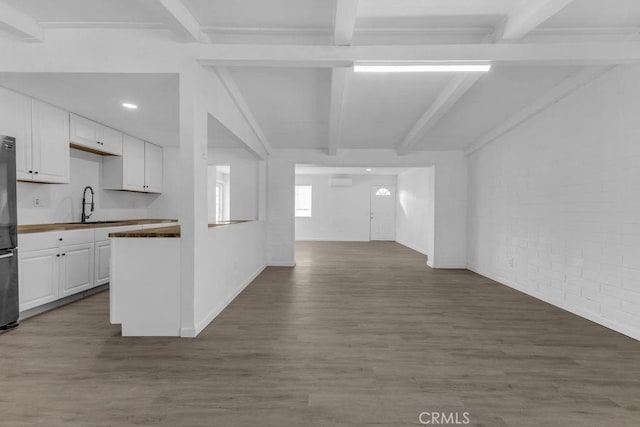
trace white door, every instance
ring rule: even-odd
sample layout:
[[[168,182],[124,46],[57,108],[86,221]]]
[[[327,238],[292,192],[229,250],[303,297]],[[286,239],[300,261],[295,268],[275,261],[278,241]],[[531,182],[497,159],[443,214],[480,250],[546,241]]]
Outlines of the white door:
[[[94,274],[93,270],[94,256],[94,243],[81,244],[59,248],[63,263],[62,268],[60,297],[64,297],[93,287]]]
[[[372,186],[371,191],[370,238],[373,241],[391,241],[395,240],[395,204],[396,198],[395,187],[389,186]]]
[[[124,135],[123,142],[123,189],[133,191],[145,191],[145,141],[126,135]]]
[[[163,162],[163,152],[162,148],[153,144],[147,143],[145,145],[145,191],[153,193],[162,193]]]
[[[32,105],[32,112],[33,180],[38,182],[59,183],[68,183],[70,179],[69,158],[69,113],[45,103],[33,100]]]
[[[14,92],[0,88],[0,135],[16,137],[16,172],[18,180],[31,180],[32,162],[31,121],[31,99]]]
[[[20,312],[58,299],[59,287],[59,267],[60,253],[58,248],[25,252],[19,254],[19,290]]]

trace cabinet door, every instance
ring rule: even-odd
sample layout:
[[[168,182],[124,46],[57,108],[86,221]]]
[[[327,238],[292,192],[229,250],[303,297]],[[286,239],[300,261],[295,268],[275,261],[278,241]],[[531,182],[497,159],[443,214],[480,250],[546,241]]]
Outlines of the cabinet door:
[[[149,143],[145,143],[145,183],[147,192],[158,193],[162,193],[163,165],[163,151],[161,147]]]
[[[62,265],[60,288],[60,297],[64,297],[93,287],[94,279],[94,244],[91,243],[61,247],[59,250],[63,264]]]
[[[126,135],[123,137],[123,190],[140,191],[145,191],[145,169],[144,165],[145,157],[145,142],[139,139]]]
[[[117,130],[98,124],[97,127],[97,141],[99,146],[99,150],[107,154],[116,155],[121,156],[123,151],[123,134]]]
[[[97,139],[97,123],[71,113],[70,116],[70,132],[69,139],[70,143],[88,148],[94,150],[98,150],[99,145]]]
[[[69,161],[69,113],[45,103],[33,99],[32,104],[32,128],[34,181],[53,183],[66,183],[70,182]]]
[[[96,242],[95,247],[95,286],[101,285],[110,282],[110,241],[106,241]]]
[[[11,136],[16,138],[16,171],[18,180],[31,180],[32,162],[32,145],[31,122],[31,99],[20,94],[1,88],[0,89],[0,135]]]
[[[59,269],[60,263],[59,250],[56,248],[43,250],[24,252],[19,252],[19,290],[20,312],[58,299],[60,278]]]

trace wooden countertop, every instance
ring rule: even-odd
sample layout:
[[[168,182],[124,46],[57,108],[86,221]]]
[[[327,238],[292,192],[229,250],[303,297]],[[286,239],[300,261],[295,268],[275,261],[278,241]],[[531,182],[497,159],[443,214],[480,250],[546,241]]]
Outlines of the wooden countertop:
[[[118,232],[110,233],[108,237],[117,238],[177,238],[181,236],[181,232],[180,225],[176,225],[174,226],[161,227],[148,229],[134,230],[123,232]],[[251,220],[233,220],[229,221],[222,221],[208,224],[209,228],[216,227],[225,226],[247,222]]]
[[[42,224],[20,225],[18,227],[18,233],[22,234],[55,231],[78,230],[96,228],[114,227],[125,226],[163,223],[173,222],[177,222],[177,220],[171,219],[136,219],[132,220],[126,220],[103,223],[97,222],[93,224],[90,220],[87,224],[77,223],[58,223]]]

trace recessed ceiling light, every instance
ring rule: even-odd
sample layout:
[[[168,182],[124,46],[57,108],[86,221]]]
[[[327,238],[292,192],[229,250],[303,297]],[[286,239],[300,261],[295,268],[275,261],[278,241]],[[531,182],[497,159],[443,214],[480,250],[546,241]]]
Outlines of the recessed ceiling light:
[[[491,64],[408,64],[404,65],[400,64],[377,65],[371,64],[356,64],[354,67],[354,72],[386,73],[427,72],[488,72],[491,68]]]
[[[138,107],[136,104],[125,102],[123,102],[122,105],[124,108],[131,109],[135,110],[139,108]]]
[[[367,168],[365,169],[367,172],[371,172],[372,170],[372,168]]]

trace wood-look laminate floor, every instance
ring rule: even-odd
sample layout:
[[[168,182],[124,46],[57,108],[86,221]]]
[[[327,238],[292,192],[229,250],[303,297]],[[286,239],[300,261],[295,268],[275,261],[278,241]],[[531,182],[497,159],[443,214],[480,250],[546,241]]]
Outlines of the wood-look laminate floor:
[[[151,425],[174,426],[415,426],[420,412],[468,412],[473,426],[640,426],[640,343],[467,271],[433,271],[424,266],[424,256],[394,243],[298,243],[297,268],[268,268],[196,339],[120,338],[119,328],[108,323],[108,296],[106,292],[28,320],[16,330],[0,335],[0,426],[128,426]]]

